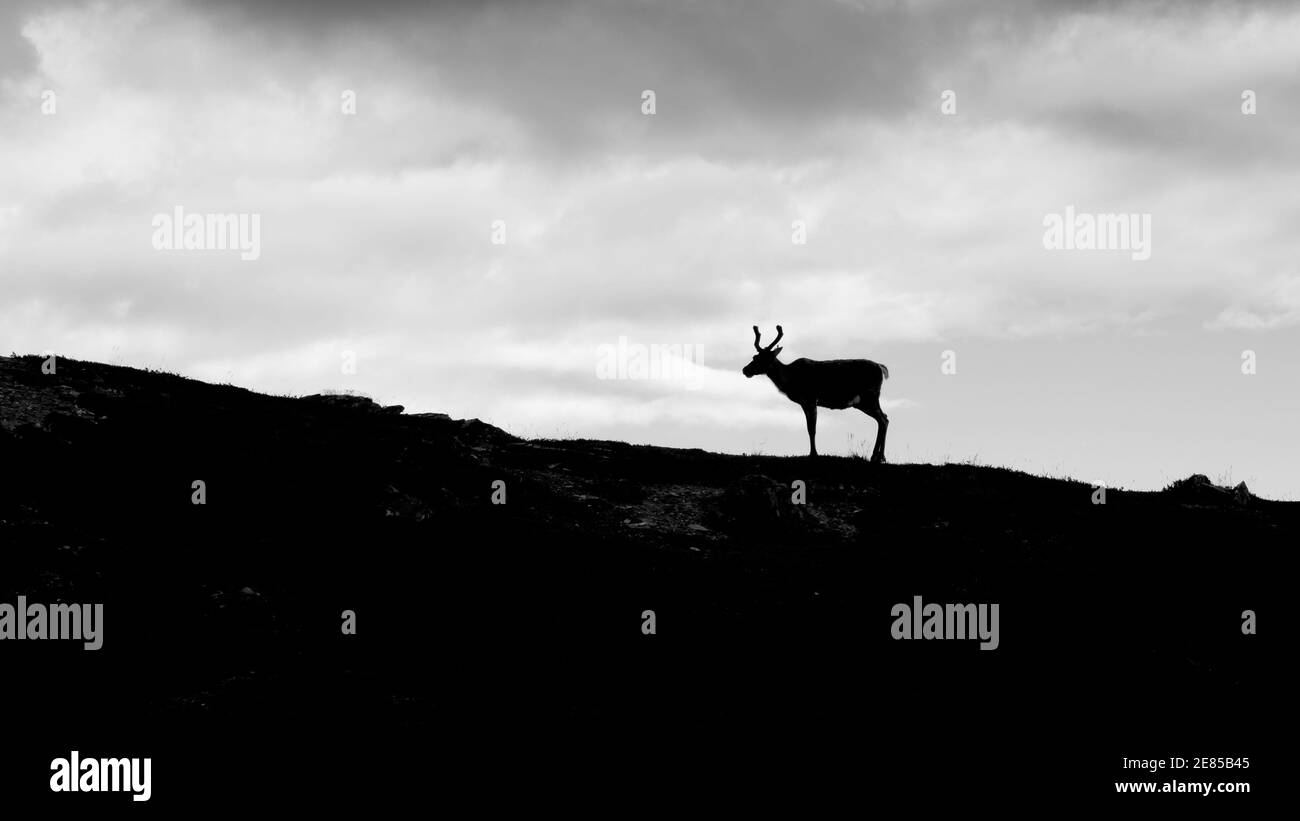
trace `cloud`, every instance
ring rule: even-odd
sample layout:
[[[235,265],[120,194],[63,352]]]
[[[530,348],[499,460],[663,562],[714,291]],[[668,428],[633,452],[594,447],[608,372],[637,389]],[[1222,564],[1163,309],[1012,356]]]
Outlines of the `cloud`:
[[[1168,334],[1185,346],[1223,344],[1205,329],[1283,333],[1296,322],[1297,111],[1293,50],[1300,12],[1284,4],[860,2],[826,3],[221,3],[151,0],[118,4],[5,4],[0,23],[0,345],[156,365],[286,393],[355,386],[412,408],[486,417],[538,432],[568,428],[743,449],[759,438],[801,448],[783,398],[740,377],[755,324],[785,326],[788,356],[880,358],[896,373],[885,398],[937,430],[962,431],[956,381],[936,382],[939,351],[958,347],[964,369],[993,364],[979,352],[1005,341],[1028,347]],[[1153,258],[1137,264],[1126,254],[1045,251],[1042,218],[1072,205],[1080,211],[1152,214]],[[196,213],[259,213],[263,256],[254,264],[220,252],[155,252],[150,218],[177,205]],[[709,371],[703,387],[596,380],[590,352],[623,336],[649,343],[701,345]],[[1240,114],[1241,89],[1258,92],[1258,114]],[[957,115],[939,113],[942,90],[957,91]],[[40,114],[42,90],[58,93],[58,114]],[[359,354],[354,380],[338,367],[345,351]],[[657,113],[641,114],[642,90],[657,91]],[[342,91],[357,92],[356,116],[341,113]],[[1142,388],[1148,375],[1133,367],[1127,387]],[[495,222],[505,224],[505,245],[490,241]],[[808,243],[791,242],[800,221]]]
[[[1225,308],[1204,325],[1207,329],[1215,331],[1239,330],[1244,331],[1272,331],[1300,324],[1300,276],[1292,275],[1275,277],[1253,297],[1253,304],[1237,304]]]

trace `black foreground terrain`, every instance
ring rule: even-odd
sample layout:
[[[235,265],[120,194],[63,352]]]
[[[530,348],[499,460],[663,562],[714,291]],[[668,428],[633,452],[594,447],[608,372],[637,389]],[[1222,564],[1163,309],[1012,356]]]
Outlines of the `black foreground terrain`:
[[[1280,780],[1279,695],[1290,680],[1277,660],[1283,569],[1300,533],[1300,504],[1267,501],[1193,477],[1157,494],[1108,490],[1101,506],[1088,485],[981,466],[871,465],[860,459],[735,456],[597,441],[524,441],[484,423],[381,407],[360,396],[273,397],[161,373],[65,359],[44,375],[40,356],[0,358],[0,602],[103,602],[103,649],[87,652],[79,642],[0,641],[5,717],[3,786],[10,797],[48,798],[49,761],[59,755],[153,756],[153,807],[274,795],[317,803],[345,797],[379,801],[473,794],[482,808],[549,795],[580,804],[616,784],[625,802],[602,805],[612,813],[639,805],[639,795],[695,782],[717,789],[802,790],[808,811],[847,794],[875,807],[883,794],[1051,794],[1115,801],[1115,780],[1146,780],[1120,759],[1249,755],[1253,766],[1212,780],[1252,781],[1255,799]],[[891,607],[923,601],[1000,603],[1000,646],[983,652],[974,641],[894,641]],[[1234,801],[1242,796],[1123,796],[1136,804]],[[128,795],[59,796],[95,808]],[[1242,635],[1242,611],[1257,612],[1259,635]],[[341,634],[341,611],[356,612],[357,635]],[[656,634],[641,634],[644,609],[655,610]],[[805,482],[806,505],[792,504],[793,482]],[[192,504],[195,480],[206,483],[206,504]],[[504,482],[505,504],[492,504],[496,481]]]

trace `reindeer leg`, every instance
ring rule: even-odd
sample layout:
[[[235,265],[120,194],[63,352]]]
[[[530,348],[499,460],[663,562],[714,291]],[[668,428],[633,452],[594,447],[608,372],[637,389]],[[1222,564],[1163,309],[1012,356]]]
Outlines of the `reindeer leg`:
[[[816,449],[815,441],[816,431],[817,407],[815,404],[807,404],[802,406],[806,417],[808,434],[810,442],[810,457],[815,457],[818,455]]]
[[[869,396],[864,398],[858,406],[859,410],[872,417],[877,423],[878,427],[876,439],[871,458],[872,463],[882,463],[886,461],[884,452],[888,427],[888,417],[880,407],[878,396]]]

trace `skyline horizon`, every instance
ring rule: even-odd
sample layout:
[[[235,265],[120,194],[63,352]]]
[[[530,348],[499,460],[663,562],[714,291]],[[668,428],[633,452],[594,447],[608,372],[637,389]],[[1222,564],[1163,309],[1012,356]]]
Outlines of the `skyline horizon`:
[[[303,396],[315,393],[352,393],[376,400],[381,405],[402,404],[406,413],[447,413],[454,418],[475,418],[524,439],[585,439],[681,449],[700,449],[724,455],[806,458],[807,442],[800,410],[779,393],[765,376],[752,379],[761,388],[751,394],[756,403],[762,403],[767,421],[760,429],[762,436],[746,443],[733,439],[710,442],[716,435],[711,429],[688,430],[688,426],[653,427],[648,424],[595,424],[563,423],[548,428],[512,416],[474,411],[473,403],[455,402],[443,407],[436,398],[395,385],[342,376],[332,381],[324,375],[276,383],[254,378],[245,384],[234,371],[221,375],[201,367],[193,373],[172,369],[161,356],[156,364],[61,354],[56,356],[144,370],[156,370],[213,384],[228,385],[272,396]],[[1108,475],[1106,470],[1070,471],[1068,457],[982,450],[976,445],[964,452],[934,449],[922,450],[903,438],[891,448],[891,464],[957,464],[1013,470],[1047,478],[1077,481],[1092,487],[1155,493],[1194,474],[1204,475],[1217,485],[1233,487],[1244,481],[1254,496],[1277,501],[1300,501],[1300,495],[1290,496],[1261,474],[1238,461],[1196,465],[1215,460],[1192,458],[1176,469],[1150,465],[1144,473],[1127,477]],[[872,421],[851,410],[830,411],[822,408],[819,418],[819,455],[866,458],[876,430]],[[891,399],[889,388],[895,374],[891,365],[891,380],[886,382],[881,402],[891,413],[892,428],[908,421],[907,409],[917,407],[911,398]],[[734,376],[743,383],[740,367],[748,360],[735,357]],[[733,373],[705,364],[701,366],[729,379]],[[798,358],[786,352],[780,358],[788,364]],[[45,354],[16,352],[21,356],[40,356]],[[678,386],[685,396],[691,390]]]

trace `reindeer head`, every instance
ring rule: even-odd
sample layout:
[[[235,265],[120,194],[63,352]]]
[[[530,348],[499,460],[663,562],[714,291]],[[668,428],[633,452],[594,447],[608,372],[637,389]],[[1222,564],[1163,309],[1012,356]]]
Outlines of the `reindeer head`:
[[[770,368],[783,348],[775,347],[784,334],[781,326],[777,325],[778,336],[765,349],[759,345],[761,336],[757,326],[752,326],[755,334],[754,347],[757,352],[749,364],[744,367],[742,371],[747,378],[767,373]]]

